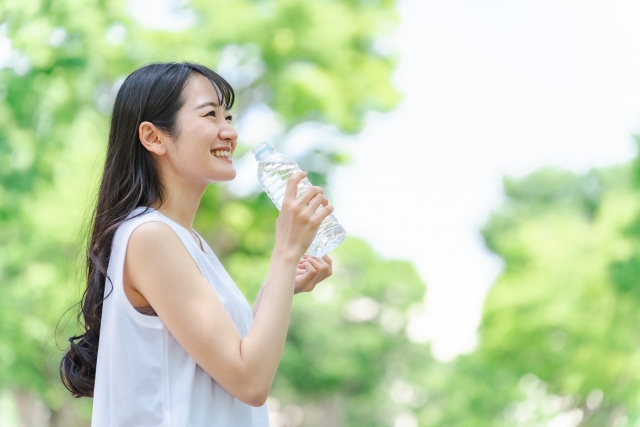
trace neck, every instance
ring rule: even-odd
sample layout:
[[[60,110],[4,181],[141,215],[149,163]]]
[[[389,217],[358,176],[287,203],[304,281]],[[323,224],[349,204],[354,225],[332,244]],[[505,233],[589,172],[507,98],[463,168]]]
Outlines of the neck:
[[[193,221],[201,199],[207,186],[205,185],[199,185],[188,184],[177,179],[162,180],[166,196],[163,205],[155,208],[161,213],[190,231],[192,231]]]

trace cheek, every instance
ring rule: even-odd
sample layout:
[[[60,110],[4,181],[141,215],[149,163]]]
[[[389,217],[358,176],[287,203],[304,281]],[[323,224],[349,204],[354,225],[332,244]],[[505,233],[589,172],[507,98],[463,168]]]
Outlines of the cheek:
[[[183,154],[188,158],[190,162],[200,163],[209,161],[212,156],[210,151],[212,139],[201,129],[191,129],[191,132],[182,136],[183,148]]]
[[[194,141],[190,141],[185,138],[181,141],[182,145],[177,150],[177,167],[184,173],[188,174],[195,172],[198,174],[210,167],[212,154],[207,150],[203,149],[202,145],[194,144]]]

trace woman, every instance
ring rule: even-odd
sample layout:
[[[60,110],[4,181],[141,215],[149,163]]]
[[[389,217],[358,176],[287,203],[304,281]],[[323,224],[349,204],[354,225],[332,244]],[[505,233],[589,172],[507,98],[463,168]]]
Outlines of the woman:
[[[85,333],[69,340],[72,345],[61,361],[61,380],[75,397],[93,396],[92,426],[268,426],[268,417],[265,403],[283,350],[294,293],[308,291],[331,274],[331,258],[303,256],[324,218],[334,211],[319,187],[312,187],[296,200],[296,186],[306,174],[299,171],[289,179],[282,208],[276,223],[276,241],[264,285],[252,310],[205,241],[191,227],[201,198],[208,183],[232,180],[236,175],[231,158],[238,142],[229,111],[234,101],[234,92],[227,82],[208,68],[192,63],[151,64],[135,71],[125,80],[115,100],[105,164],[87,254],[87,287],[81,302]],[[327,207],[315,213],[321,203]]]

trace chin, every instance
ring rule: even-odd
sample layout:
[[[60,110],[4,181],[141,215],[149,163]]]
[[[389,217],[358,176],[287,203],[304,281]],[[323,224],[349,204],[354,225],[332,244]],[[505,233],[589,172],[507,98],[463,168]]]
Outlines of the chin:
[[[236,178],[237,174],[235,170],[231,173],[222,174],[216,177],[213,181],[216,182],[226,182],[231,181]]]

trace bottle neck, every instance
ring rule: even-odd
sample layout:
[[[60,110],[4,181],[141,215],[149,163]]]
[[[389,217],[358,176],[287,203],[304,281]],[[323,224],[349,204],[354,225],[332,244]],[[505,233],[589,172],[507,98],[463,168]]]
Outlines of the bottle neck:
[[[273,148],[268,144],[266,142],[262,142],[253,148],[253,153],[256,159],[256,160],[260,161],[265,159],[271,154],[274,152]]]

